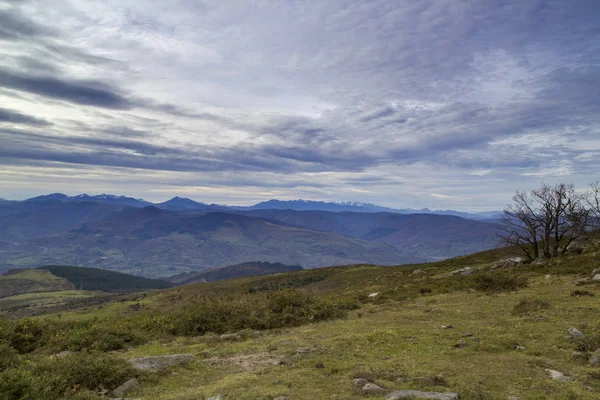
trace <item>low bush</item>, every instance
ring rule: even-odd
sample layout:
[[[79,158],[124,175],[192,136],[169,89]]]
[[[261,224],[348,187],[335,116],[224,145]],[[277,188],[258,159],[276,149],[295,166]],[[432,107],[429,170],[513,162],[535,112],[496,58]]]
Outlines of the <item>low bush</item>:
[[[501,274],[497,273],[486,273],[479,275],[475,275],[473,279],[473,288],[480,291],[494,293],[501,292],[514,291],[526,287],[528,283],[527,277]]]
[[[533,299],[529,298],[523,298],[513,309],[512,313],[515,315],[523,316],[531,313],[550,308],[550,304],[543,300],[536,298]]]
[[[116,356],[107,354],[82,352],[71,354],[59,359],[53,358],[45,358],[32,362],[27,361],[17,367],[7,369],[0,374],[0,392],[3,400],[39,399],[50,400],[67,397],[84,398],[91,392],[103,388],[112,390],[133,377],[140,377],[140,372],[135,370],[128,362]]]

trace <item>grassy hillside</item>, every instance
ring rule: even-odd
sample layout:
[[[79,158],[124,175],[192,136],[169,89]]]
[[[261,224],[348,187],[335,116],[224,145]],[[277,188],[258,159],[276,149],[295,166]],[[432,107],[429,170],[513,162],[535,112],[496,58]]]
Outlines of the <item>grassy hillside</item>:
[[[23,293],[48,292],[74,289],[74,286],[67,280],[52,274],[51,272],[42,270],[16,270],[6,275],[0,276],[0,298]]]
[[[366,396],[353,388],[352,378],[363,378],[386,389],[384,394],[369,397],[382,400],[393,389],[414,389],[441,392],[458,392],[462,399],[505,399],[512,395],[524,399],[597,399],[600,392],[599,368],[587,364],[592,352],[600,347],[600,325],[597,321],[600,283],[589,278],[593,270],[599,267],[600,237],[589,241],[583,254],[569,254],[544,264],[493,268],[495,261],[515,254],[509,249],[499,249],[436,263],[393,267],[358,265],[303,271],[186,286],[118,299],[96,306],[61,312],[61,319],[52,316],[16,321],[0,320],[0,342],[8,343],[7,352],[21,352],[24,356],[8,359],[13,365],[0,375],[1,390],[17,386],[27,378],[30,394],[42,387],[57,387],[46,399],[56,398],[71,382],[71,365],[80,364],[84,358],[99,371],[114,371],[105,375],[87,371],[111,389],[135,375],[142,384],[126,396],[140,398],[190,400],[222,394],[225,399],[272,399],[279,395],[294,399],[317,398],[360,399]],[[196,356],[191,365],[148,374],[132,370],[122,360],[136,357],[186,353]],[[83,380],[76,391],[81,396],[91,395],[99,381]],[[64,350],[77,351],[62,361],[48,361],[48,354]],[[566,381],[552,380],[546,369],[558,370],[571,378]],[[53,386],[39,382],[41,371],[51,370]],[[582,331],[586,338],[570,339],[567,330],[573,326]],[[220,337],[224,332],[238,335]]]
[[[210,282],[222,280],[279,273],[304,270],[301,266],[293,265],[287,265],[279,263],[259,262],[250,262],[234,265],[207,269],[202,271],[186,273],[170,277],[165,280],[180,285],[201,282]]]

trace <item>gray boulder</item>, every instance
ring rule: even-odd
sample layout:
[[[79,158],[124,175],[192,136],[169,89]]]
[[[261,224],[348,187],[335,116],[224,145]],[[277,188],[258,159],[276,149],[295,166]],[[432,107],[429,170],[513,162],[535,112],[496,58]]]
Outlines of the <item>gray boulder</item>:
[[[473,268],[469,267],[465,267],[463,268],[451,271],[449,274],[452,275],[456,275],[458,274],[462,276],[466,276],[474,274],[476,272]]]
[[[416,275],[425,274],[425,271],[424,271],[420,269],[416,269],[409,275]]]
[[[113,395],[117,396],[118,397],[123,397],[126,393],[127,392],[132,390],[139,386],[139,381],[135,378],[129,380],[117,388],[113,391]]]
[[[129,361],[135,369],[142,370],[156,370],[179,365],[183,365],[192,363],[195,359],[194,355],[190,354],[177,354],[175,355],[171,355],[150,357],[138,358],[129,360]]]
[[[217,396],[212,396],[207,399],[209,400],[224,400],[224,397],[220,394],[215,395]]]
[[[600,274],[597,274],[593,276],[592,279],[594,281],[600,281]]]
[[[527,260],[521,257],[510,257],[512,258],[508,258],[500,260],[494,263],[491,267],[493,269],[499,268],[512,267],[524,264]]]
[[[565,381],[571,381],[571,378],[558,371],[550,369],[545,369],[545,370],[550,376],[552,380]]]
[[[450,392],[427,392],[412,390],[398,390],[391,393],[386,396],[386,400],[397,400],[410,398],[423,399],[446,400],[459,400],[459,394]]]
[[[600,366],[600,348],[598,348],[592,355],[589,360],[589,365],[592,366]]]
[[[571,338],[580,339],[582,339],[586,337],[581,331],[574,327],[570,327],[568,330],[568,332]]]
[[[362,387],[361,391],[366,394],[377,394],[384,393],[385,389],[375,384],[368,382],[370,383],[368,383]]]
[[[285,396],[279,396],[277,397],[276,397],[272,400],[289,400],[289,398]]]

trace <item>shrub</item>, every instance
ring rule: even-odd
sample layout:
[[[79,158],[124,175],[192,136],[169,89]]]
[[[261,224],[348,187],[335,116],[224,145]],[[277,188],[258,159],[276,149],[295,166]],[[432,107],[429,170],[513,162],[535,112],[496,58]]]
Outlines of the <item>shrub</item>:
[[[575,297],[579,297],[584,296],[593,297],[594,295],[594,294],[586,290],[576,290],[571,292],[571,296]]]
[[[94,391],[101,387],[112,390],[133,377],[141,375],[126,361],[113,355],[88,353],[74,353],[60,359],[51,359],[45,358],[37,362],[23,364],[15,368],[10,368],[0,373],[0,392],[3,400],[39,399],[50,400],[62,398],[66,395],[81,397],[86,395],[86,391]]]
[[[533,299],[527,298],[523,298],[513,309],[513,314],[522,316],[545,309],[550,308],[550,304],[547,302],[537,298]]]
[[[0,371],[2,371],[17,364],[19,360],[17,352],[7,341],[3,340],[4,341],[0,341]]]
[[[499,292],[514,291],[527,286],[528,282],[526,277],[519,276],[515,276],[500,274],[488,273],[486,274],[476,275],[473,280],[474,289],[486,292]]]

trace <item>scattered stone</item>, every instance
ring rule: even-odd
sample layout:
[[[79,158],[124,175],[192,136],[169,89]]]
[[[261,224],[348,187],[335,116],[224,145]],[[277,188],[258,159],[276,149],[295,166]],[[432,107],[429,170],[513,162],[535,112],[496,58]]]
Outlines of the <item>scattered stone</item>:
[[[467,342],[463,339],[460,339],[457,343],[452,346],[455,348],[463,348],[467,346]]]
[[[570,327],[568,330],[568,332],[571,338],[582,339],[586,337],[581,331],[574,327]]]
[[[522,397],[514,395],[509,395],[508,398],[508,400],[522,400]]]
[[[193,354],[177,354],[173,355],[150,357],[138,358],[129,360],[129,361],[135,369],[142,370],[154,370],[161,369],[173,366],[180,365],[188,364],[194,362],[195,358]]]
[[[222,334],[219,339],[231,341],[235,341],[240,339],[240,335],[236,333],[231,333],[227,334]]]
[[[589,365],[592,366],[600,366],[600,348],[598,348],[592,355],[589,360]]]
[[[410,274],[411,276],[414,275],[425,274],[425,271],[424,271],[420,269],[416,269]]]
[[[476,272],[473,268],[469,267],[463,267],[465,268],[458,269],[450,272],[449,274],[451,275],[455,275],[459,274],[462,276],[466,276],[474,274]]]
[[[299,347],[301,348],[297,348],[296,351],[297,354],[301,354],[313,352],[315,351],[315,349],[311,347]]]
[[[224,398],[221,394],[217,394],[219,395],[209,397],[208,400],[224,400]]]
[[[520,345],[516,345],[514,349],[518,351],[525,351],[526,349],[526,347]]]
[[[568,253],[578,254],[582,254],[584,252],[585,248],[582,244],[582,243],[578,241],[574,241],[568,245],[566,249]]]
[[[550,280],[551,278],[551,274],[550,276],[549,274],[545,276],[545,280]]]
[[[368,383],[362,387],[361,391],[366,394],[375,394],[384,393],[385,389],[375,384],[368,382],[370,383]]]
[[[358,390],[362,389],[365,385],[369,383],[367,380],[361,378],[360,378],[353,379],[353,385],[356,390]]]
[[[600,274],[600,268],[596,269],[594,269],[591,274],[592,277],[598,274]]]
[[[562,373],[558,371],[550,369],[545,369],[546,372],[550,375],[551,379],[561,381],[570,381],[571,379],[570,377],[566,376]]]
[[[526,261],[524,258],[520,257],[510,257],[512,258],[508,258],[500,260],[493,264],[490,268],[492,269],[508,267],[512,267],[524,264]]]
[[[453,327],[454,326],[450,324],[448,325],[442,325],[441,328],[444,329],[452,329]]]
[[[597,274],[593,276],[592,279],[594,281],[600,281],[600,274]]]
[[[60,352],[54,355],[54,357],[59,358],[63,358],[71,354],[72,354],[72,352],[67,350]]]
[[[370,298],[374,298],[377,297],[379,293],[377,292],[375,293],[371,293],[367,296]]]
[[[446,392],[427,392],[412,390],[398,390],[391,393],[386,396],[386,400],[397,400],[411,398],[423,399],[446,400],[458,400],[459,398],[458,393]]]
[[[547,260],[544,256],[540,255],[542,256],[540,256],[531,262],[531,265],[541,265],[546,264]]]
[[[433,312],[437,311],[437,308],[431,308],[424,311],[427,313]]]
[[[113,391],[113,394],[118,397],[123,397],[126,393],[127,392],[132,390],[139,386],[139,381],[135,378],[129,380],[117,388]]]
[[[289,400],[289,398],[285,396],[278,396],[274,398],[272,399],[274,400]]]

